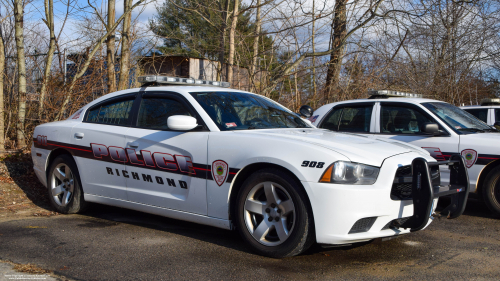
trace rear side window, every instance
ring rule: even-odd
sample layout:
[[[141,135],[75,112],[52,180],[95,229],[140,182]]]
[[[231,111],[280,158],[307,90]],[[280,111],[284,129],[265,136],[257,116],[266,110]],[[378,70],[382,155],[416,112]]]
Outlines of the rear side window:
[[[338,108],[334,108],[328,115],[323,123],[319,127],[335,131],[350,132],[363,132],[370,133],[370,125],[373,105],[369,105],[359,106],[345,106]]]
[[[393,106],[384,106],[383,104],[382,108],[381,121],[380,128],[382,133],[405,134],[417,134],[421,133],[421,129],[425,123],[430,123],[434,122],[415,109],[405,107]]]
[[[108,103],[98,106],[97,106],[90,110],[85,121],[87,122],[103,124],[112,125],[128,125],[128,119],[130,115],[134,100],[135,99],[131,98],[126,100],[122,100],[115,102]]]
[[[487,117],[488,109],[466,109],[467,112],[473,115],[477,118],[486,123],[487,123]],[[497,118],[498,120],[498,117]]]
[[[192,116],[188,110],[183,104],[176,100],[167,98],[143,98],[140,107],[137,122],[137,126],[141,128],[163,130],[168,130],[167,120],[169,116],[177,115],[181,115]]]

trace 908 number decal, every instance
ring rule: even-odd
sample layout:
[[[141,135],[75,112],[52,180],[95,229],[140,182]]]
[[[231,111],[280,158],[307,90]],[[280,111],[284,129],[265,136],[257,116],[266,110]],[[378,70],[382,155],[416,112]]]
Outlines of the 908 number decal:
[[[325,163],[324,162],[310,161],[304,160],[306,161],[303,161],[301,166],[303,167],[318,168],[323,168]]]

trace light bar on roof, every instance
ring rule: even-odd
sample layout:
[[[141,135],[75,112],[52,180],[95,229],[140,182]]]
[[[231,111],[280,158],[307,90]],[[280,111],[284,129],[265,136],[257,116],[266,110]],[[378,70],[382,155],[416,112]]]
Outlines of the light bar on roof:
[[[486,98],[481,101],[481,106],[494,105],[500,105],[500,98]]]
[[[397,97],[405,97],[418,98],[422,98],[423,96],[424,95],[396,91],[390,90],[372,90],[367,93],[371,96],[378,96]]]
[[[172,85],[186,85],[209,86],[222,87],[226,88],[230,87],[230,83],[228,82],[215,81],[203,80],[199,80],[191,78],[184,78],[164,76],[151,75],[142,76],[138,77],[138,82],[142,83],[146,83],[155,82],[159,84]]]

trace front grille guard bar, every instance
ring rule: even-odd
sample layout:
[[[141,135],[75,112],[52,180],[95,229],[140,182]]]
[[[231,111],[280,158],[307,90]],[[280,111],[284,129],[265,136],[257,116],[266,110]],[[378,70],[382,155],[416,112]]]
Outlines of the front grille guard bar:
[[[436,162],[428,162],[423,158],[417,158],[412,161],[412,192],[414,213],[412,217],[398,227],[403,228],[409,228],[413,232],[423,229],[427,224],[432,215],[433,203],[433,199],[443,196],[449,195],[451,198],[451,203],[439,213],[445,215],[449,219],[453,219],[458,217],[464,212],[469,192],[469,180],[464,158],[460,155],[456,154],[451,156],[449,160]],[[432,185],[430,171],[430,167],[438,165],[448,165],[450,169],[450,185],[444,187]]]

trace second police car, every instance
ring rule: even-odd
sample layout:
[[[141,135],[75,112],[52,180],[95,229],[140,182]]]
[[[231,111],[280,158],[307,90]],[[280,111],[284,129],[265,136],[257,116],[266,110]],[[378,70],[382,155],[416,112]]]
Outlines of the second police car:
[[[227,229],[237,228],[244,239],[254,250],[263,255],[280,258],[299,254],[313,243],[342,245],[421,230],[429,224],[439,196],[453,194],[456,201],[443,211],[450,218],[458,217],[464,210],[469,189],[464,159],[457,155],[445,162],[438,162],[425,151],[404,144],[398,145],[369,138],[320,130],[309,125],[296,114],[267,98],[251,93],[217,87],[221,82],[158,76],[140,77],[144,87],[108,94],[86,105],[66,120],[36,126],[32,151],[35,171],[40,181],[46,185],[52,205],[61,213],[78,213],[91,202],[113,205]],[[452,186],[442,187],[438,165],[450,165]]]
[[[481,101],[480,105],[463,106],[461,108],[487,124],[493,126],[497,129],[500,129],[500,98],[486,98]]]
[[[481,197],[492,212],[500,214],[500,145],[500,133],[495,129],[482,122],[470,114],[459,108],[447,103],[430,99],[424,99],[419,95],[394,91],[370,91],[371,98],[367,99],[352,100],[328,104],[321,107],[313,113],[310,119],[317,127],[339,132],[347,132],[365,135],[375,135],[380,138],[402,141],[424,148],[437,160],[441,161],[449,159],[450,155],[458,153],[465,158],[470,180],[471,192],[476,192]],[[444,176],[443,181],[447,182],[449,169],[440,169]]]

